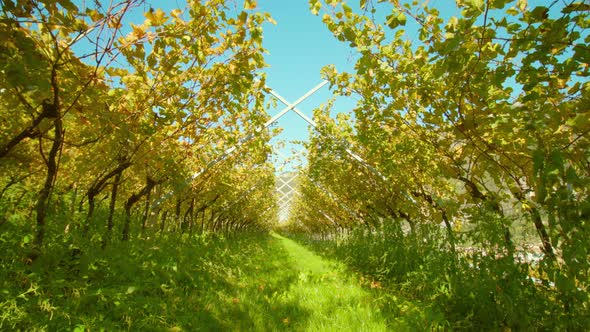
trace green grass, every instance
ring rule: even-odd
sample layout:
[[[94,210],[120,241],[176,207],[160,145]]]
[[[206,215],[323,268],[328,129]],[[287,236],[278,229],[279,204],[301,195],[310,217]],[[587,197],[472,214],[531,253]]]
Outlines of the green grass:
[[[588,307],[581,305],[564,309],[562,294],[569,294],[549,285],[537,283],[530,278],[531,273],[537,271],[534,266],[520,262],[509,255],[477,254],[458,256],[435,241],[424,241],[425,236],[399,236],[399,229],[394,227],[384,228],[382,233],[365,232],[361,229],[338,241],[313,239],[300,235],[291,235],[307,248],[325,258],[332,259],[344,263],[351,275],[360,274],[366,278],[381,281],[381,288],[377,290],[369,289],[374,306],[379,307],[381,314],[386,320],[388,328],[395,331],[405,330],[416,331],[428,330],[487,331],[509,330],[516,331],[534,331],[589,330]],[[576,291],[580,304],[586,299],[585,288]],[[540,262],[541,269],[548,269],[547,262]]]
[[[114,243],[104,251],[90,242],[79,253],[60,242],[46,248],[46,253],[29,266],[25,258],[25,250],[11,249],[12,255],[0,258],[0,330],[53,331],[102,331],[130,330],[155,331],[278,331],[384,331],[386,324],[375,296],[378,290],[363,286],[360,278],[346,273],[341,265],[319,257],[292,240],[273,234],[272,236],[257,234],[225,239],[208,237],[201,238],[175,237],[136,239],[127,243]]]
[[[414,299],[410,300],[399,292],[395,284],[387,286],[373,279],[354,273],[341,262],[318,255],[299,243],[277,234],[248,234],[227,238],[209,235],[192,237],[175,235],[112,243],[103,251],[98,240],[77,238],[53,239],[39,258],[30,266],[26,259],[27,242],[11,236],[0,237],[0,251],[8,254],[0,256],[0,330],[47,331],[336,331],[411,331],[444,327],[439,310]]]
[[[280,300],[295,303],[308,315],[302,316],[294,314],[286,317],[294,330],[317,331],[382,331],[386,330],[385,320],[381,315],[374,299],[368,291],[361,286],[360,282],[353,279],[344,273],[344,267],[340,264],[321,258],[295,242],[279,235],[273,234],[273,238],[286,250],[289,256],[285,261],[289,268],[297,273],[297,279],[286,289]]]

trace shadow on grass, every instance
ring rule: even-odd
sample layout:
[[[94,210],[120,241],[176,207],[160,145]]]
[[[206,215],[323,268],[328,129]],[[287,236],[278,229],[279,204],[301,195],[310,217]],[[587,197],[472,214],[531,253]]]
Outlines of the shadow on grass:
[[[330,261],[343,279],[361,289],[366,295],[362,297],[366,306],[373,309],[385,323],[387,330],[400,331],[435,330],[444,330],[449,327],[441,310],[415,297],[409,297],[399,289],[400,284],[388,283],[380,281],[362,273],[352,265],[347,263],[347,258],[336,254],[335,244],[327,241],[321,245],[303,238],[293,237],[288,237],[289,241],[293,242],[325,260]]]
[[[230,239],[208,238],[193,239],[173,237],[148,240],[137,239],[126,243],[114,243],[103,251],[91,245],[86,246],[80,253],[61,244],[48,247],[45,254],[31,266],[18,259],[1,261],[0,286],[3,290],[0,306],[3,312],[0,321],[0,328],[34,330],[101,330],[140,330],[147,331],[176,330],[198,331],[225,330],[282,330],[290,328],[290,316],[304,321],[309,314],[308,310],[299,306],[297,301],[287,299],[283,294],[297,278],[297,271],[289,266],[288,253],[269,236],[259,234]]]
[[[293,266],[299,271],[299,280],[290,287],[288,297],[297,300],[300,305],[311,310],[311,314],[308,319],[298,325],[302,330],[315,331],[384,331],[388,329],[386,322],[379,307],[375,305],[375,299],[371,293],[359,283],[359,279],[346,275],[343,264],[318,256],[293,240],[274,234],[273,235],[289,253]]]

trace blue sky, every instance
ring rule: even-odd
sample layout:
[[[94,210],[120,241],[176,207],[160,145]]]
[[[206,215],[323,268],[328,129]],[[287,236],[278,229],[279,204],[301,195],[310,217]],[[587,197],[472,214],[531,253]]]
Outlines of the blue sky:
[[[257,10],[271,14],[277,25],[268,24],[264,25],[264,47],[270,52],[266,56],[266,60],[270,67],[266,69],[268,85],[289,101],[293,102],[321,81],[320,71],[325,65],[333,64],[339,72],[354,72],[355,50],[346,43],[338,41],[323,23],[321,18],[323,11],[317,17],[310,12],[308,0],[259,0]],[[273,143],[283,140],[286,144],[285,148],[276,149],[288,156],[292,155],[292,150],[302,151],[301,145],[289,144],[289,141],[298,140],[307,141],[309,137],[309,127],[296,113],[290,112],[277,123],[284,131],[274,139]],[[311,118],[314,109],[328,101],[333,96],[327,85],[305,101],[297,108]],[[332,115],[342,112],[349,112],[355,107],[356,101],[354,96],[350,97],[338,97],[332,110]],[[416,36],[417,25],[409,18],[406,27],[406,37]],[[439,6],[443,17],[450,17],[456,9],[454,6]],[[384,21],[389,12],[383,10],[392,6],[378,6],[377,19]],[[346,1],[353,9],[358,10],[359,0]],[[293,162],[283,171],[288,171],[301,162]],[[269,113],[274,114],[284,107],[280,103],[278,109],[269,110]],[[431,0],[429,5],[436,5],[437,2],[450,0]]]
[[[257,11],[270,13],[277,24],[265,23],[262,43],[269,53],[264,56],[268,66],[265,70],[268,85],[290,102],[293,102],[322,81],[319,70],[326,65],[333,64],[339,72],[345,71],[354,72],[355,52],[347,43],[339,42],[321,21],[322,11],[317,17],[310,12],[308,0],[258,0]],[[276,150],[287,156],[291,156],[293,150],[302,150],[301,146],[290,142],[295,141],[308,141],[310,129],[306,122],[293,112],[289,112],[278,121],[276,125],[284,130],[272,142]],[[132,11],[128,23],[139,23],[144,21],[143,12],[149,10],[150,6],[156,9],[161,7],[166,13],[175,8],[184,8],[187,3],[183,0],[169,0],[165,1],[147,0],[145,4]],[[325,103],[333,96],[328,85],[324,87],[299,105],[298,109],[310,117],[314,109]],[[454,2],[449,0],[430,0],[428,5],[438,8],[445,19],[458,14]],[[338,97],[332,113],[348,112],[354,108],[356,101],[353,97]],[[406,28],[406,38],[416,39],[416,23],[408,18]],[[378,11],[376,16],[383,22],[392,5],[377,6]],[[242,0],[236,0],[234,4],[229,4],[230,8],[235,6],[236,13],[242,10]],[[268,110],[271,116],[283,109],[284,105],[279,102],[276,108]],[[349,5],[358,8],[359,0],[348,0]],[[530,0],[528,5],[544,3],[540,0]],[[284,141],[285,147],[279,148],[278,143]],[[83,4],[85,0],[76,0],[77,5]],[[295,167],[298,162],[290,164]]]
[[[264,23],[263,44],[268,51],[264,58],[269,66],[265,71],[268,85],[288,101],[293,102],[321,82],[320,71],[325,65],[334,64],[339,71],[352,71],[354,65],[353,50],[346,44],[335,39],[323,23],[320,16],[315,16],[310,12],[308,0],[258,0],[256,11],[269,13],[278,24]],[[285,155],[290,156],[293,149],[301,150],[301,146],[289,143],[293,141],[308,141],[309,129],[307,123],[292,111],[277,121],[276,126],[283,128],[283,132],[272,140],[273,145]],[[123,32],[130,31],[129,23],[139,24],[145,20],[143,13],[151,8],[156,9],[160,8],[168,13],[175,8],[185,9],[186,1],[182,0],[146,0],[145,4],[131,10],[124,23]],[[314,109],[328,101],[333,96],[327,85],[296,107],[311,118]],[[355,106],[354,99],[339,97],[334,108],[334,112],[348,112]],[[277,101],[277,108],[267,110],[272,117],[286,106]],[[228,7],[236,7],[236,14],[242,10],[242,0],[237,0],[235,4],[228,3]],[[88,44],[82,41],[77,46],[81,55],[85,53]],[[77,5],[84,9],[84,0],[74,0]],[[282,149],[277,146],[280,141],[286,143]],[[291,168],[298,163],[290,163]]]
[[[348,45],[335,39],[323,23],[320,16],[315,16],[310,12],[307,0],[292,0],[288,1],[266,0],[259,0],[258,5],[258,10],[270,13],[277,24],[265,24],[264,29],[264,47],[270,52],[266,56],[266,60],[269,66],[266,70],[268,85],[289,101],[293,102],[322,81],[320,74],[321,67],[334,63],[339,71],[351,71],[354,65],[353,51]],[[290,156],[293,149],[300,150],[300,146],[288,143],[293,140],[307,140],[309,136],[309,130],[306,122],[293,112],[289,112],[278,121],[277,125],[283,128],[283,132],[272,141],[276,143],[281,140],[286,142],[286,146],[279,150],[284,154]],[[311,118],[313,109],[327,102],[332,96],[328,84],[299,105],[298,108]],[[334,112],[348,112],[354,107],[355,103],[353,99],[340,97],[334,107]],[[269,110],[269,114],[274,114],[283,109],[285,105],[279,103],[276,109]],[[292,162],[293,167],[298,163]]]

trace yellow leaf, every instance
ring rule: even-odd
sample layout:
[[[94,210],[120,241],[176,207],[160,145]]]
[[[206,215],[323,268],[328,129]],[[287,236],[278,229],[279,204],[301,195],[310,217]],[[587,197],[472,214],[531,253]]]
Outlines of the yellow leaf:
[[[171,16],[175,18],[179,17],[181,15],[182,11],[179,9],[175,9],[171,11]]]
[[[158,8],[158,9],[154,11],[152,10],[149,11],[144,14],[147,19],[149,24],[153,26],[159,26],[163,24],[167,21],[168,17],[167,19],[165,12]]]
[[[245,0],[244,5],[244,9],[247,10],[252,10],[256,8],[257,4],[256,0]]]
[[[87,9],[86,12],[93,22],[95,22],[105,17],[104,16],[104,15],[94,9]]]
[[[121,28],[120,18],[113,16],[112,18],[108,20],[107,25],[111,28],[117,29]]]
[[[380,289],[382,288],[382,286],[380,282],[378,281],[372,281],[370,285],[370,288],[375,289],[375,288]]]
[[[141,26],[137,26],[133,24],[131,24],[132,28],[132,32],[130,34],[129,40],[132,41],[134,41],[142,38],[145,36],[145,32],[143,28]]]

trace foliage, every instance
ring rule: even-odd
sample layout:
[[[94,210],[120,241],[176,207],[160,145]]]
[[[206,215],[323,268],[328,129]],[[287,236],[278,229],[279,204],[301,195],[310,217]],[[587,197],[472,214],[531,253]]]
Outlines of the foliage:
[[[448,319],[459,329],[540,328],[587,329],[589,264],[588,227],[589,177],[588,66],[588,7],[583,2],[553,2],[547,4],[522,1],[457,1],[455,8],[446,8],[444,15],[433,5],[399,1],[361,1],[358,9],[342,1],[309,1],[312,13],[319,15],[336,38],[349,44],[358,54],[353,72],[340,72],[333,66],[324,67],[323,74],[337,94],[357,97],[358,105],[351,113],[330,117],[331,104],[316,110],[314,119],[318,125],[309,145],[308,178],[300,183],[301,195],[287,230],[307,234],[313,239],[335,240],[344,236],[345,246],[336,250],[354,266],[376,277],[405,284],[419,296],[433,296],[450,309]],[[542,261],[528,267],[516,262],[542,251]],[[535,310],[554,313],[555,324],[540,318]],[[516,309],[515,303],[531,305],[524,313]],[[360,227],[359,233],[348,234]]]
[[[72,229],[101,238],[105,245],[113,239],[114,220],[122,220],[121,238],[130,239],[130,229],[140,223],[142,232],[148,227],[192,232],[210,229],[227,233],[246,228],[268,228],[270,224],[259,212],[266,210],[272,211],[273,166],[267,162],[271,133],[260,128],[267,119],[264,110],[264,77],[258,72],[264,65],[261,31],[264,22],[271,20],[269,15],[251,11],[252,7],[233,15],[224,1],[188,2],[187,7],[166,11],[149,8],[142,23],[131,21],[140,9],[142,1],[122,1],[103,6],[97,2],[77,5],[69,1],[6,1],[2,3],[2,41],[2,64],[0,69],[1,137],[0,173],[2,222],[24,213],[35,222],[33,257],[42,251],[49,220],[58,216],[73,216],[61,233],[68,234]],[[225,152],[236,144],[241,151],[238,156]],[[253,186],[258,194],[244,196]],[[29,228],[31,224],[23,220],[22,227]],[[167,219],[173,217],[175,224],[167,224]],[[124,213],[124,220],[114,217]]]
[[[7,0],[0,2],[0,222],[1,326],[13,329],[197,329],[204,320],[209,329],[235,328],[225,317],[240,317],[237,329],[280,329],[292,323],[284,314],[295,311],[300,319],[292,328],[329,329],[331,316],[310,314],[320,305],[344,315],[344,325],[364,327],[350,315],[351,302],[332,297],[326,303],[314,297],[303,307],[291,298],[320,293],[315,274],[263,264],[273,278],[272,295],[248,286],[242,293],[242,275],[252,276],[274,240],[310,262],[322,267],[321,260],[282,237],[233,238],[236,234],[265,233],[275,225],[277,212],[273,166],[268,160],[272,132],[265,129],[265,85],[262,28],[271,16],[255,11],[257,1],[244,1],[242,10],[236,10],[221,0],[189,1],[186,7],[167,11],[151,8],[137,21],[142,0],[76,3],[69,0]],[[311,13],[321,16],[333,36],[358,52],[354,72],[340,72],[331,64],[321,71],[337,94],[357,97],[358,103],[352,113],[330,117],[331,102],[314,112],[317,127],[308,146],[310,155],[286,231],[312,239],[327,254],[345,261],[350,267],[370,277],[371,287],[389,289],[380,301],[389,327],[401,329],[446,329],[529,329],[584,330],[590,326],[589,274],[590,270],[590,125],[588,5],[578,1],[542,3],[500,0],[458,1],[450,17],[427,3],[360,0],[357,9],[339,0],[309,0]],[[362,291],[336,277],[328,292],[350,291],[354,299],[367,300]],[[296,275],[300,281],[291,294],[277,295],[279,287],[289,287]],[[287,260],[287,255],[279,249],[272,258]],[[379,316],[372,329],[384,327]],[[308,324],[303,317],[314,317],[316,325]],[[371,317],[370,305],[360,311]]]
[[[0,286],[4,291],[0,300],[0,328],[10,330],[206,330],[284,330],[333,331],[345,329],[378,331],[386,330],[385,320],[377,309],[379,289],[370,289],[357,278],[346,275],[340,265],[322,259],[289,239],[264,233],[242,233],[238,236],[227,237],[212,233],[203,235],[174,234],[159,237],[152,234],[146,239],[116,243],[102,250],[99,242],[79,247],[71,243],[61,243],[47,248],[45,254],[31,265],[26,262],[27,255],[12,248],[24,245],[20,237],[15,241],[3,236],[0,248],[11,254],[0,259]]]
[[[238,264],[263,249],[224,239],[238,233],[266,233],[274,221],[274,166],[267,161],[272,133],[261,126],[266,122],[263,67],[262,26],[272,20],[268,14],[253,11],[255,2],[238,11],[221,0],[188,1],[186,7],[167,11],[150,8],[141,0],[72,2],[67,0],[0,1],[0,184],[1,308],[0,329],[45,330],[197,329],[203,321],[215,329],[226,327],[223,315],[244,314],[214,296],[233,287],[223,282],[239,271]]]
[[[384,224],[374,232],[367,232],[366,228],[357,228],[349,235],[336,241],[313,239],[300,235],[295,237],[321,255],[344,262],[354,274],[361,274],[375,287],[383,288],[380,294],[382,312],[388,317],[398,317],[409,329],[419,329],[427,326],[457,330],[495,330],[506,328],[525,330],[559,329],[573,323],[580,327],[588,323],[583,320],[572,322],[561,316],[559,305],[554,298],[560,294],[550,287],[537,285],[528,273],[534,269],[530,264],[515,261],[507,257],[498,259],[498,252],[475,252],[458,257],[453,253],[444,249],[445,244],[431,234],[427,243],[422,243],[422,237],[400,236],[400,230],[393,225]]]
[[[96,330],[146,329],[153,330],[176,329],[196,330],[224,329],[243,324],[242,328],[253,328],[259,324],[282,325],[283,316],[267,322],[266,317],[250,317],[249,305],[232,303],[234,298],[249,301],[252,307],[259,306],[260,313],[268,312],[264,306],[270,305],[267,300],[294,272],[287,271],[283,273],[274,265],[286,255],[276,248],[270,249],[268,237],[260,234],[243,234],[239,239],[213,235],[195,236],[178,235],[154,236],[143,240],[117,243],[101,251],[100,244],[86,244],[82,249],[72,244],[60,243],[47,248],[45,254],[32,264],[26,264],[26,255],[16,252],[2,257],[2,315],[0,322],[2,329],[19,330],[60,330],[67,329]],[[244,276],[256,276],[258,272],[265,277],[273,276],[264,290],[258,289],[262,281],[255,278],[244,279]],[[11,250],[12,243],[4,237],[1,249]],[[285,309],[276,314],[285,316]],[[232,316],[237,320],[227,320]]]

